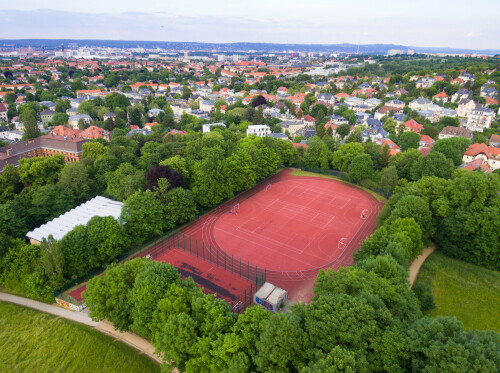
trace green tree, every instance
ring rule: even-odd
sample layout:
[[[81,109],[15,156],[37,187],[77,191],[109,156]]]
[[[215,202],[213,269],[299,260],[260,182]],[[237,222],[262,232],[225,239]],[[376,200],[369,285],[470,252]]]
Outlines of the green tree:
[[[94,252],[96,253],[97,260],[102,264],[109,263],[123,253],[129,248],[130,242],[126,234],[123,226],[111,216],[102,217],[98,216],[93,216],[88,222],[86,227],[88,239],[88,241],[95,246]]]
[[[129,163],[122,163],[116,171],[106,173],[107,186],[106,190],[109,195],[119,200],[125,200],[137,191],[142,190],[146,185],[146,180],[143,171],[137,169]]]
[[[442,178],[449,179],[451,176],[455,168],[452,160],[445,157],[442,153],[436,151],[431,151],[427,156],[420,158],[412,168],[411,171],[411,180],[417,180],[424,176],[436,176]]]
[[[137,191],[128,198],[124,203],[120,217],[120,221],[125,224],[125,229],[133,244],[139,244],[153,237],[162,234],[164,227],[164,223],[161,217],[163,212],[163,208],[153,192],[146,190],[145,192]]]
[[[397,170],[395,166],[389,166],[383,169],[382,168],[380,179],[380,187],[384,192],[388,197],[392,192],[393,192],[399,181],[398,176]]]
[[[41,133],[38,127],[36,119],[35,114],[32,110],[28,109],[23,111],[24,130],[24,134],[22,138],[23,141],[35,138],[40,136],[42,134]]]
[[[350,180],[354,182],[358,182],[364,179],[370,178],[373,172],[373,165],[372,158],[367,154],[360,154],[354,158],[348,167],[348,176]]]
[[[334,169],[342,171],[347,171],[350,163],[356,158],[356,156],[360,155],[364,153],[364,148],[362,144],[358,143],[347,143],[340,146],[337,151],[335,151],[333,155],[332,166]]]
[[[346,137],[350,132],[351,127],[350,124],[346,123],[345,123],[338,126],[336,132],[342,139]]]
[[[412,176],[411,173],[414,166],[423,156],[419,150],[415,149],[410,149],[404,152],[400,152],[391,157],[390,164],[397,168],[399,178],[403,178],[407,180],[412,180]]]
[[[409,149],[418,149],[421,135],[415,132],[409,132],[409,131],[401,134],[398,139],[398,143],[401,148],[402,153],[403,152]]]
[[[192,191],[196,202],[202,206],[209,207],[217,205],[225,199],[233,196],[230,167],[224,158],[222,149],[217,147],[206,149],[206,155],[203,160],[196,164],[194,170]]]
[[[462,163],[462,153],[466,151],[470,144],[471,143],[469,139],[462,137],[450,137],[452,138],[441,139],[436,141],[432,148],[432,152],[436,151],[441,153],[447,158],[451,159],[456,167]]]
[[[130,301],[132,306],[131,313],[133,321],[131,328],[142,336],[151,337],[152,333],[150,326],[158,301],[161,299],[171,284],[178,283],[181,279],[179,274],[173,266],[167,263],[154,261],[150,265],[146,266],[142,272],[136,277],[133,289],[130,294]]]
[[[92,186],[92,180],[86,168],[83,164],[78,162],[74,162],[66,165],[62,170],[59,179],[59,183],[66,188],[72,190],[77,199],[81,200],[85,200],[87,196],[88,196]]]
[[[257,366],[260,371],[289,371],[297,369],[304,365],[304,351],[307,350],[307,339],[299,324],[294,318],[282,313],[274,314],[265,321],[265,325],[259,340],[256,342],[257,354],[254,360]],[[293,340],[293,343],[288,342]]]
[[[194,201],[191,191],[181,188],[175,188],[167,194],[166,198],[166,202],[164,212],[164,216],[168,217],[172,222],[174,226],[180,224],[185,223],[192,220],[196,217],[197,211],[196,203]]]
[[[42,268],[45,275],[48,279],[48,285],[55,289],[60,289],[65,282],[64,275],[64,257],[58,242],[54,240],[52,236],[47,239],[43,239],[40,246],[40,265]]]
[[[19,160],[18,174],[20,179],[24,184],[37,185],[43,185],[52,183],[58,180],[61,171],[65,165],[65,158],[62,154],[57,154],[52,157],[45,157],[25,158]]]
[[[144,258],[136,258],[119,265],[110,265],[105,272],[103,276],[96,276],[91,279],[87,285],[87,288],[83,295],[90,312],[91,318],[96,321],[107,319],[120,331],[127,331],[132,323],[130,301],[129,296],[134,284],[136,277],[142,272],[144,268],[152,263],[151,260]]]

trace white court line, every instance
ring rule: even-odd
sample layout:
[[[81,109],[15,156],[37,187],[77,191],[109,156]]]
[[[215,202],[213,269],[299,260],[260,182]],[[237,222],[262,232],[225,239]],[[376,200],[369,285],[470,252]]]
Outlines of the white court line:
[[[304,261],[293,257],[281,251],[277,251],[262,244],[252,240],[246,238],[241,236],[242,235],[236,235],[232,232],[227,231],[219,228],[216,229],[220,230],[220,231],[235,237],[251,243],[252,245],[256,245],[261,247],[266,250],[271,251],[278,254],[282,256],[288,257],[291,260],[307,266],[311,267],[311,269],[314,269],[313,265]],[[309,254],[309,256],[314,257],[318,259],[322,259],[324,257],[321,257],[314,255]]]

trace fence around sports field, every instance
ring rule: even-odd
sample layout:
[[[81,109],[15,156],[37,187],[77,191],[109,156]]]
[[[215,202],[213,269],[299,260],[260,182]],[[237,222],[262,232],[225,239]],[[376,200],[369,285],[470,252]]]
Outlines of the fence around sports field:
[[[183,233],[176,231],[151,245],[136,256],[141,257],[147,257],[154,260],[169,250],[177,248],[213,264],[231,273],[250,281],[249,287],[239,294],[235,294],[237,300],[230,302],[234,312],[241,312],[252,303],[253,293],[266,282],[266,269],[251,264],[233,256],[228,254],[224,251]]]

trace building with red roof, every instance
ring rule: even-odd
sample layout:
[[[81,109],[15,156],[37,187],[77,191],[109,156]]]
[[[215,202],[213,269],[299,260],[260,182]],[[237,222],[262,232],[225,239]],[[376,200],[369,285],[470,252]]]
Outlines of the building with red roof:
[[[420,133],[423,128],[423,125],[418,123],[413,119],[411,119],[404,123],[404,125],[406,129],[404,130],[418,133]]]
[[[79,137],[81,138],[80,134],[82,131],[78,129],[74,129],[61,125],[55,127],[50,131],[49,135],[60,136],[70,138],[74,138]]]
[[[110,132],[99,127],[95,126],[92,125],[86,129],[81,132],[80,133],[80,137],[84,138],[85,139],[92,139],[103,138],[107,141],[110,141],[112,136]]]
[[[432,147],[434,143],[436,141],[429,136],[427,135],[421,135],[421,137],[419,145],[419,149],[428,148],[428,149],[432,148]]]
[[[500,169],[500,149],[493,146],[489,146],[484,143],[477,143],[469,145],[469,147],[463,155],[463,163],[469,163],[477,159],[482,159],[483,163],[487,163],[489,167],[493,170]]]

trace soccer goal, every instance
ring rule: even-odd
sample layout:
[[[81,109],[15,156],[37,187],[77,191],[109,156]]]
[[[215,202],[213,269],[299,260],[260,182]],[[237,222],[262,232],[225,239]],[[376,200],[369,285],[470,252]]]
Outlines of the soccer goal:
[[[365,219],[367,218],[369,213],[367,209],[364,209],[361,213],[361,219]]]
[[[270,183],[266,185],[265,191],[267,191],[271,188],[271,184]]]
[[[347,244],[347,239],[346,237],[342,237],[339,241],[338,246],[339,249],[343,251],[346,248]]]

